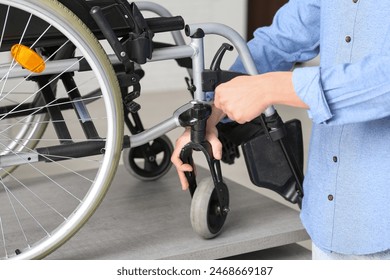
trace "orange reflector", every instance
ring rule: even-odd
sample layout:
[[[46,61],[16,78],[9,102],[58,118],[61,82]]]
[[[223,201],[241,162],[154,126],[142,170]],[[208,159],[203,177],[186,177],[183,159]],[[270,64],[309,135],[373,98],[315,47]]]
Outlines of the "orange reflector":
[[[11,54],[14,59],[23,67],[28,70],[35,73],[41,73],[45,68],[45,63],[41,56],[38,54],[33,50],[23,45],[20,44],[16,44],[12,46],[11,50]]]

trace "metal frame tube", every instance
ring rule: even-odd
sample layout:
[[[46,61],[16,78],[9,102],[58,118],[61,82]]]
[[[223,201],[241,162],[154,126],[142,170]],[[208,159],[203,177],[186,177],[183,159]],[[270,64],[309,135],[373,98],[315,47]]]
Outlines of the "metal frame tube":
[[[192,36],[199,28],[203,30],[205,34],[213,34],[222,36],[229,40],[234,46],[238,52],[244,66],[248,74],[253,75],[259,74],[255,65],[246,42],[238,32],[231,28],[225,25],[217,23],[201,23],[199,24],[191,24],[186,26],[186,36]],[[265,116],[270,116],[274,114],[275,110],[273,106],[269,106],[264,112]]]
[[[204,39],[202,38],[192,38],[191,45],[194,51],[194,53],[192,57],[193,79],[193,83],[195,87],[194,97],[194,101],[199,102],[204,102],[205,100],[205,93],[203,92],[202,85],[202,72],[203,72],[205,68],[204,59]]]
[[[225,25],[217,23],[200,23],[198,24],[190,24],[186,26],[186,35],[191,36],[199,29],[203,30],[205,34],[213,34],[221,36],[229,40],[233,44],[237,51],[239,55],[248,74],[253,75],[257,75],[258,73],[257,69],[254,63],[248,47],[245,40],[241,36],[238,32],[231,28]]]
[[[138,134],[130,136],[130,147],[135,147],[140,146],[167,133],[168,132],[180,126],[179,117],[182,113],[188,110],[192,107],[192,103],[188,103],[178,108],[174,113],[172,117],[158,124],[153,127],[142,132]]]
[[[150,141],[159,137],[176,128],[179,126],[178,121],[176,117],[172,117],[158,124],[153,127],[146,130],[138,134],[132,135],[130,137],[130,147],[137,147],[142,145]]]
[[[176,59],[192,57],[194,55],[195,51],[193,47],[191,46],[186,45],[182,46],[177,46],[167,47],[162,49],[158,49],[152,52],[152,58],[148,61],[152,62],[165,60]]]
[[[0,77],[4,77],[9,72],[8,78],[16,78],[45,75],[49,75],[58,74],[64,72],[72,72],[80,70],[80,63],[76,57],[71,59],[67,59],[55,61],[47,61],[45,69],[42,73],[38,74],[33,73],[30,71],[25,69],[18,65],[14,66],[11,72],[8,66],[0,67]]]

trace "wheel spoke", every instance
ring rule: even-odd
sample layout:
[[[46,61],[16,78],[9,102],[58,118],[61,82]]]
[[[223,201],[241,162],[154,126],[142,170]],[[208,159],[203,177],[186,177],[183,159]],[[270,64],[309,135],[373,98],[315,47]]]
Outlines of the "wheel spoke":
[[[155,155],[157,155],[161,153],[166,151],[166,148],[163,142],[161,142],[156,139],[151,146],[151,149]]]
[[[131,153],[131,157],[135,159],[144,159],[145,155],[144,157],[144,148],[143,146],[139,146],[141,147],[131,148],[132,149]]]
[[[149,160],[145,160],[144,163],[144,170],[149,172],[153,172],[154,171],[159,167],[156,161],[154,159],[153,161]]]

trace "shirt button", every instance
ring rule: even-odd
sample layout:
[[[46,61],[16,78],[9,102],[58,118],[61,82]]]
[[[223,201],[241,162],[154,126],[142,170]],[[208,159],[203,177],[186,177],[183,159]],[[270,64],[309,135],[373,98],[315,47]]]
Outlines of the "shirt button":
[[[333,161],[335,162],[339,161],[338,160],[337,156],[333,156]]]
[[[351,37],[349,36],[347,36],[346,35],[345,40],[347,43],[351,42]]]
[[[353,3],[357,3],[359,1],[357,0],[353,0]]]
[[[329,201],[333,201],[334,198],[333,195],[328,195],[328,199]]]

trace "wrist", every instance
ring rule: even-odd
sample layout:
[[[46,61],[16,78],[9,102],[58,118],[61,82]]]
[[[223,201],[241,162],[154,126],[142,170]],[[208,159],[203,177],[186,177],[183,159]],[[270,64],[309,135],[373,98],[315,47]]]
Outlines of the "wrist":
[[[296,107],[305,108],[309,108],[298,96],[295,91],[292,80],[292,72],[288,71],[284,72],[272,72],[264,74],[267,84],[271,91],[270,94],[266,95],[270,98],[268,100],[264,100],[269,106],[274,105],[286,105]]]

